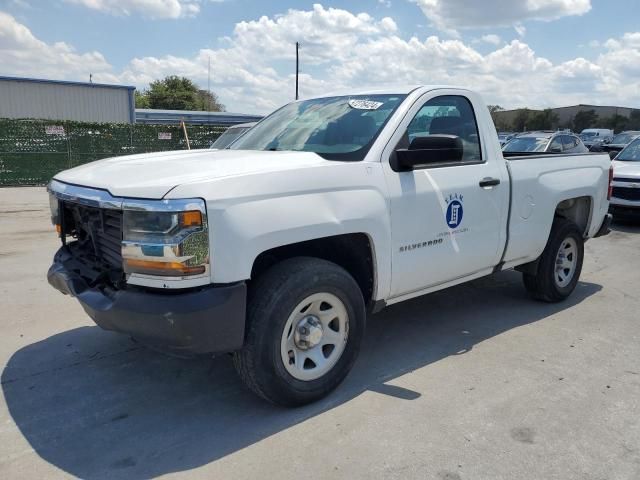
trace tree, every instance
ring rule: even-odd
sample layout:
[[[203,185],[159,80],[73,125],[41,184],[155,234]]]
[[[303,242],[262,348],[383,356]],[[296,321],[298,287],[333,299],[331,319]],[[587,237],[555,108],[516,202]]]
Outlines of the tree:
[[[193,81],[185,77],[169,76],[162,80],[158,80],[151,82],[149,88],[140,93],[136,92],[136,107],[141,108],[164,109],[177,110],[199,110],[224,111],[224,106],[219,101],[217,95],[200,89]]]
[[[550,109],[546,109],[542,111],[534,114],[529,118],[529,122],[527,126],[530,130],[550,130],[555,129],[558,125],[559,116]]]
[[[491,115],[493,121],[498,131],[509,130],[509,125],[502,116],[497,113],[504,110],[504,108],[498,105],[487,105],[488,109]]]
[[[225,105],[221,104],[217,94],[202,89],[198,91],[198,100],[200,107],[197,109],[205,111],[225,111]]]
[[[591,110],[583,110],[578,112],[575,116],[573,120],[573,130],[578,133],[585,129],[590,128],[596,127],[598,123],[599,117],[593,109]]]
[[[610,117],[606,117],[602,119],[601,123],[603,127],[611,129],[615,132],[619,132],[627,129],[629,124],[631,123],[630,119],[626,117],[617,114]]]
[[[135,107],[137,108],[146,109],[150,108],[148,97],[146,94],[146,91],[140,91],[136,90],[135,93]]]
[[[513,121],[513,127],[515,131],[521,132],[528,128],[528,122],[531,115],[531,111],[526,108],[522,109],[519,109],[516,114]]]
[[[640,110],[633,110],[630,115],[629,121],[627,127],[632,130],[640,130]]]
[[[558,125],[558,129],[565,130],[574,131],[574,117],[569,117],[568,119]],[[576,132],[579,133],[581,132]]]

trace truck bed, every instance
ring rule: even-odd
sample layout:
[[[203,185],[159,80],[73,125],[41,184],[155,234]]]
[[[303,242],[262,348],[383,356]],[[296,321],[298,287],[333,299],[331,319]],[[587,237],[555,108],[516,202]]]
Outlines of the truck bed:
[[[609,171],[611,162],[607,154],[599,153],[580,153],[578,154],[544,154],[505,156],[512,187],[510,204],[509,225],[509,239],[504,258],[505,264],[515,264],[536,259],[544,249],[551,227],[547,216],[565,199],[581,199],[581,205],[571,208],[581,208],[580,214],[584,219],[580,227],[584,229],[585,238],[593,237],[600,226],[599,221],[608,211],[607,195]],[[527,162],[519,160],[538,160],[535,162]]]
[[[526,159],[537,158],[560,157],[574,157],[578,156],[581,157],[585,156],[602,155],[602,152],[597,152],[575,153],[571,154],[553,153],[527,152],[503,152],[504,159],[513,160]]]

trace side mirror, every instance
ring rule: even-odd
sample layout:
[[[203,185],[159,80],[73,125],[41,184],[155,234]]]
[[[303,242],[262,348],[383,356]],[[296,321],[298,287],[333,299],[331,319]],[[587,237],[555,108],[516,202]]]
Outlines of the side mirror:
[[[417,168],[423,168],[431,164],[440,163],[461,162],[463,155],[463,143],[459,136],[441,134],[414,138],[408,149],[397,149],[391,158],[390,163],[392,169],[398,172],[411,171]]]
[[[611,160],[614,160],[616,156],[617,156],[619,152],[617,151],[609,151],[609,156]]]
[[[562,149],[559,147],[551,147],[549,150],[550,153],[562,153]]]

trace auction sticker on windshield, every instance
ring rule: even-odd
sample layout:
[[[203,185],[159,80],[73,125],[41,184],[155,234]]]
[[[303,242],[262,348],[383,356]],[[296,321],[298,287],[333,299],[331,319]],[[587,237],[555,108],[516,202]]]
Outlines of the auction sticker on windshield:
[[[349,104],[352,108],[362,110],[376,110],[381,107],[384,103],[368,100],[349,100]]]

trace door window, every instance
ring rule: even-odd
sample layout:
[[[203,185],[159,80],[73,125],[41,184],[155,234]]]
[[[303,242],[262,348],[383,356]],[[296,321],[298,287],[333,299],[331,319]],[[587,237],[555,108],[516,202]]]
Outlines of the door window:
[[[577,139],[578,138],[567,135],[566,134],[563,138],[564,151],[568,151],[574,149],[578,144]]]
[[[462,161],[466,163],[471,162],[482,162],[481,147],[477,123],[473,108],[469,100],[462,96],[441,96],[433,98],[424,104],[408,126],[406,134],[399,148],[410,148],[411,143],[415,138],[442,134],[458,136],[462,141],[463,147]]]
[[[561,153],[563,150],[563,145],[561,136],[558,136],[554,138],[549,146],[548,151],[550,152],[557,153]]]

